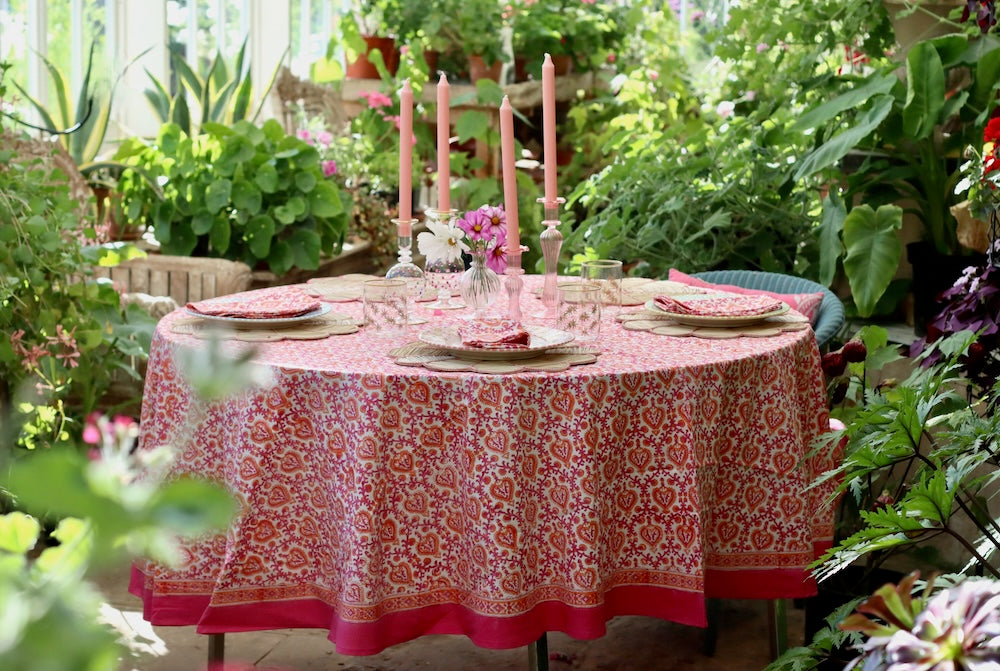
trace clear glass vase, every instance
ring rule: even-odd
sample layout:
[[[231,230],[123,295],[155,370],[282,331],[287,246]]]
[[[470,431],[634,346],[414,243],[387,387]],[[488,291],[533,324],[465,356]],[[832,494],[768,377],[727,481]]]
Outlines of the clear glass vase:
[[[500,277],[486,265],[486,252],[479,252],[472,252],[472,262],[470,268],[463,273],[459,287],[459,292],[466,305],[475,311],[474,318],[479,319],[486,317],[488,308],[496,301],[501,289]]]

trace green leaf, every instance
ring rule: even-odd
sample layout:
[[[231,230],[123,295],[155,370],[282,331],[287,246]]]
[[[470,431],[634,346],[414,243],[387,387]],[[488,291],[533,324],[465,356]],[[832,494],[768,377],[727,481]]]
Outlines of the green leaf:
[[[22,512],[12,512],[0,517],[0,552],[7,552],[20,555],[26,553],[33,548],[38,537],[41,527],[36,519]]]
[[[216,179],[205,189],[205,203],[210,213],[215,214],[224,208],[229,203],[232,192],[232,182],[227,179]]]
[[[225,254],[230,247],[232,228],[227,218],[214,218],[212,227],[209,233],[209,240],[211,248],[220,254]]]
[[[945,75],[939,54],[931,43],[922,41],[913,46],[907,56],[907,94],[903,112],[903,130],[910,137],[918,140],[930,137],[939,121],[939,116],[945,102]]]
[[[840,236],[846,215],[846,208],[842,200],[835,190],[831,190],[823,201],[822,210],[822,218],[819,229],[819,236],[820,272],[819,281],[828,286],[832,285],[836,275],[837,265],[844,252]]]
[[[245,210],[251,215],[255,215],[259,213],[262,205],[262,195],[261,191],[254,183],[242,181],[238,181],[233,184],[232,195],[232,201],[234,206],[238,209]]]
[[[843,94],[808,111],[797,119],[792,125],[790,131],[802,131],[814,128],[826,123],[845,111],[856,109],[873,97],[890,93],[898,80],[895,74],[889,74],[874,76],[866,81],[861,85]]]
[[[152,502],[150,514],[152,519],[157,525],[176,530],[184,534],[200,534],[210,530],[225,529],[236,509],[235,502],[224,488],[209,481],[188,477],[184,477],[169,482],[163,485]]]
[[[315,189],[309,195],[309,203],[310,211],[315,216],[321,218],[327,218],[336,216],[340,214],[344,211],[343,204],[340,198],[340,192],[335,186],[327,181],[322,181],[317,184]]]
[[[804,158],[797,168],[792,178],[796,181],[816,173],[830,166],[842,158],[862,140],[870,135],[890,113],[894,103],[892,95],[878,95],[873,100],[872,107],[862,114],[858,121],[847,129],[832,137]]]
[[[272,239],[275,233],[275,224],[274,219],[266,215],[257,215],[249,220],[246,225],[244,234],[249,248],[256,258],[261,259],[268,258],[271,250]]]
[[[306,229],[298,229],[287,239],[293,253],[295,266],[308,270],[314,270],[319,268],[321,240],[319,234],[312,230]]]
[[[192,232],[198,236],[208,234],[212,229],[214,224],[215,218],[213,214],[202,211],[197,213],[192,217],[190,227]]]
[[[289,225],[296,221],[296,215],[293,209],[286,204],[275,207],[272,211],[275,218],[283,225]]]
[[[295,175],[295,183],[297,188],[304,193],[308,193],[312,191],[319,180],[317,178],[312,172],[300,172]]]
[[[277,275],[282,275],[288,272],[294,264],[294,253],[287,241],[281,240],[275,242],[272,246],[271,252],[268,257],[268,261],[270,270]]]
[[[458,115],[458,118],[454,121],[455,132],[458,136],[458,142],[464,142],[485,135],[489,129],[490,125],[490,120],[487,114],[479,111],[467,110]]]
[[[898,266],[902,251],[902,244],[896,232],[902,227],[902,208],[892,205],[880,206],[877,212],[866,204],[852,209],[844,220],[843,239],[847,251],[843,264],[859,314],[863,317],[870,316],[879,298],[888,286]]]
[[[258,185],[263,193],[273,193],[277,190],[279,181],[277,170],[273,163],[265,163],[258,167],[257,173],[254,178],[254,182]]]

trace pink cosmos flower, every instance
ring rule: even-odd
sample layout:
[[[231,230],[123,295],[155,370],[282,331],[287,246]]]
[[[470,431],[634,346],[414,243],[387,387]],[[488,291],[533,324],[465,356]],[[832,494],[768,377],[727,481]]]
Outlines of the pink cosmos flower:
[[[493,206],[485,205],[480,208],[488,223],[484,233],[490,237],[506,236],[506,215],[503,206]]]
[[[495,245],[486,252],[486,265],[498,274],[503,274],[507,268],[506,245],[506,229],[499,229],[503,232],[496,237]]]
[[[458,227],[462,229],[470,240],[477,241],[489,240],[489,237],[483,232],[489,224],[481,209],[468,211],[465,216],[457,221]]]

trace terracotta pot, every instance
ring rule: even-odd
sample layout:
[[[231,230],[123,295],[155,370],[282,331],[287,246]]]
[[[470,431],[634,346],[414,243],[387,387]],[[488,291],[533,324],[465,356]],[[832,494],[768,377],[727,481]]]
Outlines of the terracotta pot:
[[[556,76],[563,76],[573,71],[573,60],[569,55],[563,54],[552,55],[553,71]],[[520,56],[515,56],[514,63],[515,81],[526,81],[536,76],[527,70],[532,66],[530,62],[527,58]],[[532,69],[540,73],[541,61]]]
[[[377,69],[367,58],[367,53],[378,47],[381,53],[386,67],[389,73],[394,75],[398,69],[399,52],[393,38],[376,36],[363,36],[367,46],[367,52],[361,55],[354,61],[347,63],[345,71],[345,77],[355,79],[380,79]]]
[[[572,71],[573,61],[570,55],[564,54],[557,54],[551,56],[555,76],[563,76],[570,73]]]
[[[969,201],[966,200],[951,207],[950,211],[956,219],[957,225],[956,233],[959,243],[965,247],[978,252],[985,253],[989,246],[989,223],[973,215],[969,207]]]
[[[478,81],[479,79],[486,78],[499,82],[503,62],[498,60],[487,67],[482,57],[478,55],[470,55],[468,59],[469,69],[469,77],[472,82]]]

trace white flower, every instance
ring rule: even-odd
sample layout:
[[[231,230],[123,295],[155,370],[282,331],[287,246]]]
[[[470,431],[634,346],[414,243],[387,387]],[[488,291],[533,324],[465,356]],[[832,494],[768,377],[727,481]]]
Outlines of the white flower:
[[[716,114],[724,119],[734,117],[735,105],[732,101],[721,101],[716,108]]]
[[[453,261],[461,257],[462,252],[469,251],[469,247],[463,239],[465,232],[455,226],[444,223],[429,221],[425,223],[429,231],[419,233],[417,237],[417,245],[419,252],[430,260],[439,261]]]

